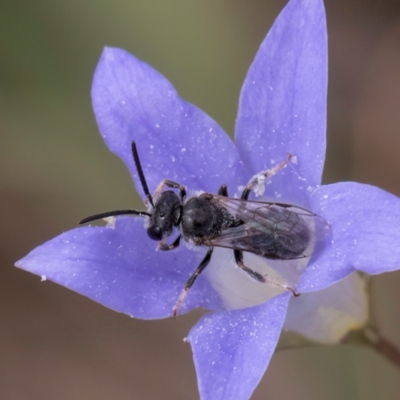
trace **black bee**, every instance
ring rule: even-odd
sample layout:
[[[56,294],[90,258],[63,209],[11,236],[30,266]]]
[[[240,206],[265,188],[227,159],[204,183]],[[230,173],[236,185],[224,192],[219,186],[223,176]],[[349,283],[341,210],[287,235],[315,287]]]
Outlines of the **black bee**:
[[[166,179],[161,182],[152,197],[149,191],[140,162],[135,142],[133,140],[132,145],[133,157],[144,192],[151,207],[149,211],[139,211],[131,209],[111,211],[90,216],[81,220],[80,224],[107,217],[130,214],[147,218],[147,234],[151,239],[159,241],[159,250],[172,250],[179,246],[182,239],[197,246],[207,246],[208,250],[204,258],[185,284],[182,292],[173,308],[173,314],[175,315],[198,276],[210,262],[214,246],[232,249],[237,266],[257,281],[279,286],[291,291],[294,295],[298,295],[292,288],[267,280],[265,276],[245,265],[243,261],[243,252],[250,252],[268,259],[281,260],[293,260],[312,256],[316,248],[315,244],[324,239],[328,226],[326,221],[309,210],[289,204],[273,202],[248,201],[249,194],[259,183],[260,176],[265,180],[287,165],[292,156],[290,154],[286,161],[270,170],[264,171],[254,177],[243,190],[240,198],[229,198],[227,185],[222,185],[217,194],[202,193],[186,199],[186,189],[179,183]],[[175,226],[180,232],[178,236],[170,245],[164,240],[171,235]],[[163,190],[165,186],[175,190]]]

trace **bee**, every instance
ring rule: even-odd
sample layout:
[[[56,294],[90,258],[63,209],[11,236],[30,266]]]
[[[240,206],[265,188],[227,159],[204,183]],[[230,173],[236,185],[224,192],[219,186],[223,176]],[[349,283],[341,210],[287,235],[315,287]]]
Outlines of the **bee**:
[[[186,282],[180,295],[172,310],[175,316],[197,278],[210,262],[214,247],[232,248],[237,266],[256,281],[282,287],[291,291],[293,295],[298,296],[293,288],[270,280],[244,263],[243,252],[250,252],[267,259],[288,261],[311,257],[316,251],[316,243],[322,241],[329,226],[325,220],[307,209],[290,204],[276,202],[254,201],[248,199],[251,192],[262,182],[269,178],[287,165],[293,155],[289,155],[287,160],[271,169],[262,172],[253,177],[243,190],[240,198],[229,198],[227,185],[223,184],[217,194],[200,192],[187,199],[186,188],[180,184],[165,178],[156,189],[155,193],[151,195],[143,172],[135,141],[131,144],[133,158],[141,184],[149,206],[148,211],[140,211],[132,209],[116,210],[93,215],[80,220],[80,224],[108,217],[123,215],[133,215],[145,218],[148,237],[159,242],[158,246],[159,250],[168,251],[177,248],[183,240],[197,246],[206,246],[208,249],[203,259]],[[171,244],[165,241],[172,233],[175,227],[180,231],[177,237]]]

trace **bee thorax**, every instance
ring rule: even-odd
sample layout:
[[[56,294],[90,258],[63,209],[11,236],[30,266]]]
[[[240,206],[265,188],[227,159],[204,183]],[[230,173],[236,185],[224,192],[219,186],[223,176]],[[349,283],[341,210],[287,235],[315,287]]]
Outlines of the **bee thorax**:
[[[181,230],[183,235],[186,240],[194,238],[211,238],[219,234],[222,228],[224,221],[224,216],[220,209],[203,196],[193,197],[188,200],[184,206],[181,221]]]

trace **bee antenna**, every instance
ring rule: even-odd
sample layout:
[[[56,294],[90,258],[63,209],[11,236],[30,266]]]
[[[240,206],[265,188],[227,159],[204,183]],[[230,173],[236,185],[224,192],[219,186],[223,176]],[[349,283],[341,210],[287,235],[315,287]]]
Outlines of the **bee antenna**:
[[[131,214],[139,216],[146,216],[150,217],[151,215],[150,213],[142,211],[138,211],[130,209],[125,209],[127,210],[117,210],[106,212],[101,213],[86,217],[79,222],[79,224],[83,224],[88,222],[114,216]]]
[[[148,188],[142,168],[137,150],[135,141],[132,141],[132,151],[133,157],[138,174],[143,190],[152,207],[154,208],[154,205],[153,200]]]

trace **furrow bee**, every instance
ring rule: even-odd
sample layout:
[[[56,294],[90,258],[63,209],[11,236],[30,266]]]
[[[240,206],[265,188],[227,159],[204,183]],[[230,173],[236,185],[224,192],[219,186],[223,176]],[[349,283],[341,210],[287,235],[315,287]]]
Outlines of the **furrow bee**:
[[[121,215],[133,215],[145,218],[148,237],[159,242],[158,249],[166,251],[173,250],[179,246],[182,239],[197,246],[209,247],[204,258],[186,282],[173,310],[174,317],[197,278],[210,262],[214,247],[233,249],[236,264],[253,279],[260,282],[282,287],[298,296],[293,288],[270,280],[244,263],[243,252],[249,252],[268,259],[288,261],[311,257],[317,249],[316,243],[324,241],[329,224],[322,218],[307,209],[289,204],[276,202],[254,201],[248,199],[251,192],[260,182],[260,177],[265,181],[287,165],[292,156],[290,154],[287,160],[271,169],[262,172],[253,177],[243,190],[240,198],[232,198],[228,196],[228,187],[222,184],[217,195],[203,192],[187,198],[186,188],[179,183],[166,179],[161,182],[153,195],[151,195],[143,172],[135,141],[131,144],[133,157],[140,181],[149,204],[149,210],[143,211],[129,209],[110,211],[90,216],[80,220],[82,224],[99,219]],[[175,227],[180,232],[172,243],[167,243],[166,239],[173,233]]]

